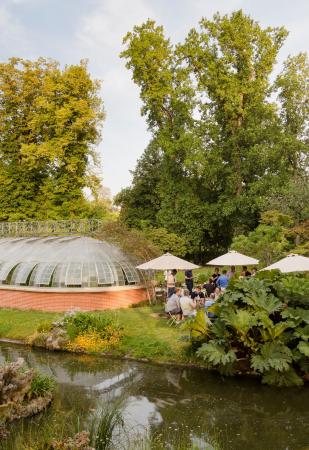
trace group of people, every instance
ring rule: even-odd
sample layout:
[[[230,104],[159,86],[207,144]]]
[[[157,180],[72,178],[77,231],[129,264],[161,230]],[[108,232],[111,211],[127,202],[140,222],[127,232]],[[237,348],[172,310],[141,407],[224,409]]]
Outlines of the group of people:
[[[203,290],[199,285],[194,288],[194,280],[192,270],[185,270],[185,279],[186,289],[176,288],[176,280],[177,270],[175,269],[166,273],[167,293],[167,300],[165,309],[167,313],[176,316],[178,320],[195,315],[196,311],[199,307],[209,308],[222,294],[227,287],[231,278],[236,274],[235,266],[231,266],[230,271],[224,270],[220,274],[220,269],[216,267],[213,274],[203,286]],[[253,268],[251,272],[248,270],[247,266],[243,266],[241,271],[240,278],[255,276],[257,268]],[[208,317],[212,317],[212,313],[208,313]]]

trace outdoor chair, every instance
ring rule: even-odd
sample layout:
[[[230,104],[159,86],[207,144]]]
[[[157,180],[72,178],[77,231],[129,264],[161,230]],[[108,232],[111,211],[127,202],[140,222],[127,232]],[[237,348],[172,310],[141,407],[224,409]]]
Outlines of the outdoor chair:
[[[176,316],[177,315],[174,315],[169,312],[167,312],[168,324],[171,327],[178,327],[178,326],[181,321],[178,322]]]

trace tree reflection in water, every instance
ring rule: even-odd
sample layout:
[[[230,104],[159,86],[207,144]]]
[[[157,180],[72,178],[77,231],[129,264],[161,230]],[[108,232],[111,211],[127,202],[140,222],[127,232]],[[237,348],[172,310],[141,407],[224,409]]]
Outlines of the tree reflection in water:
[[[215,444],[214,448],[240,450],[249,448],[253,450],[268,449],[297,449],[304,448],[309,440],[306,433],[309,428],[309,392],[306,388],[277,389],[261,385],[253,379],[238,378],[224,379],[215,374],[195,369],[172,368],[89,356],[64,353],[54,353],[4,344],[0,344],[0,364],[4,358],[15,359],[19,356],[26,357],[28,364],[54,376],[59,384],[52,407],[42,415],[24,422],[23,429],[28,435],[34,433],[59,435],[88,428],[93,417],[106,403],[122,398],[126,428],[123,439],[129,437],[131,448],[136,436],[153,441],[152,448],[163,448],[155,445],[155,441],[175,449],[192,448],[192,443],[196,443],[196,448],[210,448],[206,443]],[[12,425],[11,436],[4,449],[16,450],[22,426],[16,423]]]

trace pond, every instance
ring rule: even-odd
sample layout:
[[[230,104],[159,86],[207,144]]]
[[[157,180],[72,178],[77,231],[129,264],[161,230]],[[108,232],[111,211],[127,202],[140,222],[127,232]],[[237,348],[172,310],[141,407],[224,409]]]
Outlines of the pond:
[[[57,388],[52,407],[39,416],[11,425],[9,439],[0,443],[0,449],[19,450],[21,432],[26,440],[37,433],[52,433],[67,426],[69,422],[78,420],[79,429],[88,429],[94,412],[99,410],[107,402],[113,402],[120,398],[127,428],[131,434],[155,433],[158,435],[163,434],[167,448],[174,448],[171,443],[175,441],[175,436],[181,439],[181,448],[245,450],[304,450],[309,448],[309,388],[276,389],[261,385],[256,379],[236,378],[223,378],[216,374],[196,369],[164,367],[149,364],[65,353],[54,353],[10,344],[0,343],[0,365],[6,360],[14,360],[18,357],[23,357],[29,367],[34,367],[53,376],[57,382]]]

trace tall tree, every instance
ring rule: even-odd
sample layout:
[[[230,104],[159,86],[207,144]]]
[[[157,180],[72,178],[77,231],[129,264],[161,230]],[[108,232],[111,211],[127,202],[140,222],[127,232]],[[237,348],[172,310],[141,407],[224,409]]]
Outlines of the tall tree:
[[[283,69],[275,81],[275,88],[277,92],[280,106],[280,113],[285,136],[283,150],[287,153],[290,162],[289,167],[291,167],[294,176],[299,176],[299,171],[305,172],[308,166],[309,148],[309,63],[307,54],[301,53],[293,57],[289,56],[283,65]]]
[[[213,20],[202,19],[198,30],[194,29],[190,31],[184,43],[174,46],[165,38],[163,29],[150,20],[140,26],[136,26],[124,39],[125,48],[121,56],[126,59],[127,66],[132,72],[134,82],[139,86],[143,103],[142,113],[146,118],[156,144],[162,152],[163,157],[157,191],[159,195],[160,206],[156,214],[157,223],[180,235],[185,236],[193,251],[215,253],[227,247],[236,231],[252,229],[257,225],[260,211],[260,200],[274,183],[280,184],[286,181],[292,164],[289,152],[282,152],[282,121],[279,116],[277,106],[271,99],[272,86],[269,79],[279,50],[287,34],[284,28],[264,28],[241,11],[237,11],[228,16],[215,15]],[[127,203],[130,196],[133,191],[127,191]],[[138,201],[143,209],[143,196]]]
[[[0,64],[0,199],[1,205],[0,220],[16,220],[32,218],[46,219],[51,218],[81,217],[87,209],[83,189],[88,186],[91,176],[89,172],[90,163],[96,158],[94,147],[100,136],[100,127],[104,115],[101,101],[98,95],[99,83],[91,79],[87,71],[86,63],[82,61],[79,65],[66,66],[62,71],[57,62],[41,58],[34,62],[12,57],[8,62]]]

